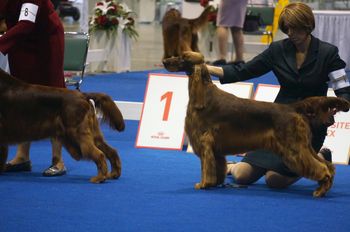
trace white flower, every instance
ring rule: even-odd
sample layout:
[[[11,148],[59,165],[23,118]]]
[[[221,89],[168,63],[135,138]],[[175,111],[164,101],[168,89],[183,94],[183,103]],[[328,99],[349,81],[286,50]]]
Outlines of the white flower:
[[[120,3],[120,7],[121,5],[123,9],[126,13],[129,13],[127,14],[134,12],[124,3]]]
[[[114,6],[108,6],[109,4],[109,2],[107,2],[103,0],[104,1],[100,1],[98,4],[100,5],[96,5],[94,9],[95,10],[101,10],[102,14],[102,15],[106,15],[108,11],[108,10],[113,9],[114,9]],[[102,3],[102,5],[99,4]]]

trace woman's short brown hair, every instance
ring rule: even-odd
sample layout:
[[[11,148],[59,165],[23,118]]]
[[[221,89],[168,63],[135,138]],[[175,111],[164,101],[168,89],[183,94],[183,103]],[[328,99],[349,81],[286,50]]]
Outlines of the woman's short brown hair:
[[[299,2],[294,2],[296,3],[291,3],[286,6],[282,11],[280,15],[278,23],[279,27],[282,31],[283,32],[287,34],[288,32],[288,28],[292,28],[299,29],[306,31],[307,33],[311,33],[314,30],[315,26],[315,22],[314,15],[311,8],[307,5],[303,3]]]

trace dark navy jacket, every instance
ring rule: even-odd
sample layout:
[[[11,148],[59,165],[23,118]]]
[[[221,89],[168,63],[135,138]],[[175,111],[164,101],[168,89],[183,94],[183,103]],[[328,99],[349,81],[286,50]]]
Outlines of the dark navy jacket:
[[[286,39],[274,42],[263,52],[245,64],[235,65],[228,65],[223,67],[224,75],[220,80],[221,83],[229,83],[247,80],[258,77],[271,71],[275,74],[281,87],[275,102],[282,103],[290,103],[312,96],[327,96],[329,78],[328,74],[333,71],[345,68],[346,64],[339,56],[337,47],[331,44],[322,41],[312,36],[311,42],[307,56],[299,71],[296,65],[296,51],[295,47],[289,39]],[[350,87],[345,88],[335,92],[337,96],[344,94],[350,97]]]

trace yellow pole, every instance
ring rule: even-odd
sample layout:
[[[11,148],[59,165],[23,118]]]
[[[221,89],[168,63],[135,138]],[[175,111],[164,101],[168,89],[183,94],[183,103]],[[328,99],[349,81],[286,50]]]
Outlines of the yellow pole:
[[[278,29],[278,20],[282,10],[288,3],[289,5],[289,0],[278,0],[278,1],[275,6],[274,15],[274,17],[273,26],[267,26],[266,30],[272,30],[273,28],[272,34],[273,32],[273,37],[275,37],[275,35]],[[261,41],[263,43],[267,43],[271,42],[268,37],[269,36],[266,35],[262,36]]]

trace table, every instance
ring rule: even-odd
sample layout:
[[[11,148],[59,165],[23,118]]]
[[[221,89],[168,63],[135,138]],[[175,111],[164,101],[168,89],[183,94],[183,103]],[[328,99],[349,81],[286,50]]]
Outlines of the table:
[[[350,38],[350,11],[334,11],[318,10],[313,11],[315,17],[315,21],[316,25],[314,30],[313,35],[324,41],[328,42],[338,47],[340,56],[347,64],[346,69],[350,71],[350,48],[349,44]]]

